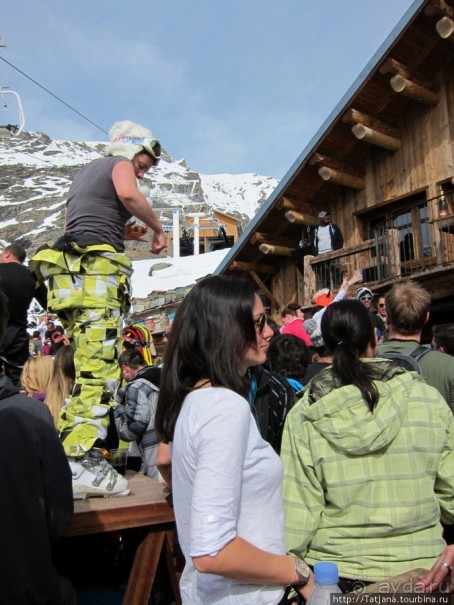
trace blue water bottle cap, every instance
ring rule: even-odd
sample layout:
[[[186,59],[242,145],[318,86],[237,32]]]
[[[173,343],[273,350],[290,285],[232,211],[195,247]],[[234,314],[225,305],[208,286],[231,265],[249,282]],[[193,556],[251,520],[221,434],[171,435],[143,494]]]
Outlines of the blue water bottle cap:
[[[320,562],[315,564],[314,569],[314,578],[316,583],[324,585],[333,585],[338,584],[339,578],[337,565],[333,563],[329,562]]]

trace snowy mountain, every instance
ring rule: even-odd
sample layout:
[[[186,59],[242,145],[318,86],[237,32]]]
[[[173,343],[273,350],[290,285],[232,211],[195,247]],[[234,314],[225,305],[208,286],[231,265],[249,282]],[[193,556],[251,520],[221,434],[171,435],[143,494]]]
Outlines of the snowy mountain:
[[[54,242],[62,233],[67,192],[74,176],[83,165],[102,155],[106,143],[96,142],[54,141],[43,133],[23,132],[19,138],[0,138],[0,246],[8,243],[19,242],[27,249],[29,256],[42,244]],[[244,227],[277,185],[277,180],[253,174],[232,175],[228,174],[202,175],[187,167],[184,160],[175,161],[164,152],[162,160],[158,167],[152,170],[140,184],[150,191],[147,195],[158,214],[165,216],[165,209],[179,207],[183,213],[197,211],[208,206],[238,218]],[[149,257],[147,245],[128,242],[128,254],[135,259]]]

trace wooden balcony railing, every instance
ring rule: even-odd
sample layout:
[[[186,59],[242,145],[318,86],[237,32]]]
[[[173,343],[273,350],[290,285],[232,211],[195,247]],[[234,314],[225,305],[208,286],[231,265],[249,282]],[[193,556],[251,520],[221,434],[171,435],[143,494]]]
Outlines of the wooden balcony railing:
[[[423,224],[413,225],[412,230],[406,230],[405,235],[399,229],[383,227],[381,234],[362,243],[318,256],[307,256],[304,260],[304,304],[310,305],[314,293],[325,286],[333,290],[338,290],[345,275],[352,276],[355,270],[363,270],[363,283],[375,288],[381,282],[392,281],[404,276],[409,276],[424,271],[436,271],[444,267],[454,264],[454,214],[447,217],[428,220]]]

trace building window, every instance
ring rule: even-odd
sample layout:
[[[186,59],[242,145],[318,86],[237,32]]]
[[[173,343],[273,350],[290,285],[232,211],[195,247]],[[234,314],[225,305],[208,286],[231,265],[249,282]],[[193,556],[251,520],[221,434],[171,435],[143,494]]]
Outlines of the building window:
[[[385,235],[392,229],[397,230],[399,235],[399,251],[402,275],[435,263],[436,261],[430,216],[431,216],[429,203],[424,192],[416,195],[392,203],[363,217],[368,223],[369,237],[374,238]]]

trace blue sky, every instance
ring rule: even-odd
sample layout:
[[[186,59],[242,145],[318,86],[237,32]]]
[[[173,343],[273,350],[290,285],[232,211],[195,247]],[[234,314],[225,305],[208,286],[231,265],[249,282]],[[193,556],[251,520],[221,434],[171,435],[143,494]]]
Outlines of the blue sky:
[[[132,119],[150,128],[174,159],[185,158],[191,168],[204,174],[253,172],[281,179],[410,6],[413,0],[211,0],[129,0],[123,3],[116,0],[10,0],[2,5],[0,31],[6,49],[0,48],[0,56],[46,87],[106,131],[117,120]],[[44,132],[55,139],[86,140],[107,140],[107,136],[57,101],[4,62],[0,60],[0,86],[7,86],[20,93],[26,117],[26,129]]]

